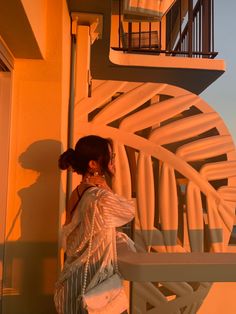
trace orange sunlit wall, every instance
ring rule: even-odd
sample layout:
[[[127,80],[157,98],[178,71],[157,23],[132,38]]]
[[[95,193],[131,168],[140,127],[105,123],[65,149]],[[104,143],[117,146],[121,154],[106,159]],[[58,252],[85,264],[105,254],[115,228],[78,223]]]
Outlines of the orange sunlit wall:
[[[28,313],[55,313],[52,297],[58,270],[58,235],[60,214],[64,207],[64,186],[57,165],[57,159],[66,144],[67,118],[67,112],[69,93],[70,39],[70,18],[65,0],[47,0],[37,1],[40,10],[36,16],[33,2],[24,0],[22,2],[26,9],[30,21],[41,46],[44,60],[16,59],[13,74],[13,91],[10,149],[10,165],[8,181],[8,208],[6,218],[6,237],[4,263],[3,314]],[[41,30],[44,34],[37,33],[39,16],[44,26]]]
[[[15,66],[12,79],[13,89],[13,98],[11,114],[10,143],[10,165],[8,183],[8,203],[6,221],[6,237],[4,267],[4,283],[3,314],[20,314],[55,313],[52,295],[58,269],[58,247],[60,216],[64,208],[65,188],[65,178],[61,176],[57,168],[57,157],[66,146],[67,132],[67,114],[69,94],[70,38],[70,19],[67,7],[66,0],[21,0],[44,59],[38,60],[15,59]],[[200,314],[230,314],[235,312],[232,293],[235,289],[235,283],[215,285],[203,305]],[[86,51],[82,50],[77,61],[86,68],[80,67],[82,83],[77,80],[78,87],[87,84],[84,74],[87,70],[85,63]],[[77,98],[83,97],[84,90],[77,92]],[[87,30],[80,26],[80,30],[84,35]]]

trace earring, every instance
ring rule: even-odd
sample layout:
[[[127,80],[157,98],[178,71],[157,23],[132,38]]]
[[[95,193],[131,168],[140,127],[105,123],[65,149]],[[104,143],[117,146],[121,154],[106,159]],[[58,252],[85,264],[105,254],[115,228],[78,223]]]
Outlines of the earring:
[[[98,170],[97,169],[89,168],[89,170],[88,171],[91,176],[98,176],[99,174]]]

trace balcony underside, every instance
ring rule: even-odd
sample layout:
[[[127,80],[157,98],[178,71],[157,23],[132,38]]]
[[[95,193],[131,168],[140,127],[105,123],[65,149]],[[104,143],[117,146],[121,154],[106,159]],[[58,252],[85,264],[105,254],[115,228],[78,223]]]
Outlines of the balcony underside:
[[[39,46],[27,15],[21,1],[13,0],[9,1],[0,1],[0,32],[1,36],[10,50],[15,58],[36,59],[42,59],[42,53]]]
[[[101,41],[97,41],[92,48],[91,70],[93,78],[104,80],[116,80],[136,82],[148,82],[165,83],[183,88],[197,94],[199,94],[215,81],[219,77],[225,72],[225,65],[223,60],[213,59],[204,59],[188,58],[168,56],[142,55],[144,54],[125,53],[111,49],[107,51]]]

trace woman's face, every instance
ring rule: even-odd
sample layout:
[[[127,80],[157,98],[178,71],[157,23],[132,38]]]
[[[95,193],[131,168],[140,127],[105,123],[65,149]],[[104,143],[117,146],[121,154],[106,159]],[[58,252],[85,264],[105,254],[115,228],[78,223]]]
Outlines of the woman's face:
[[[115,175],[115,154],[112,149],[111,145],[108,145],[110,156],[110,160],[108,164],[108,168],[111,174],[114,175]]]

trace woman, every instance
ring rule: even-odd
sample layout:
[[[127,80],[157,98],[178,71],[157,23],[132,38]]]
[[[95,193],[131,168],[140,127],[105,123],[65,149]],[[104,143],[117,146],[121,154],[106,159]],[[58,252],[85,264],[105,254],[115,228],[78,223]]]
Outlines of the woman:
[[[87,313],[83,306],[81,299],[81,292],[84,281],[84,272],[88,250],[92,218],[94,213],[94,228],[89,266],[86,281],[86,291],[94,287],[100,282],[114,274],[113,251],[114,242],[111,236],[116,228],[129,222],[134,216],[134,206],[132,201],[128,201],[124,198],[113,193],[107,183],[106,178],[111,178],[115,173],[114,154],[112,150],[112,141],[97,136],[91,135],[80,139],[75,146],[75,150],[69,149],[60,156],[59,161],[59,167],[62,169],[67,169],[71,167],[75,172],[82,175],[82,181],[79,185],[72,193],[66,213],[66,221],[62,231],[62,237],[63,247],[66,253],[66,261],[62,272],[56,285],[55,298],[55,302],[58,313],[68,314]],[[116,241],[121,242],[131,242],[125,234],[116,232]]]

